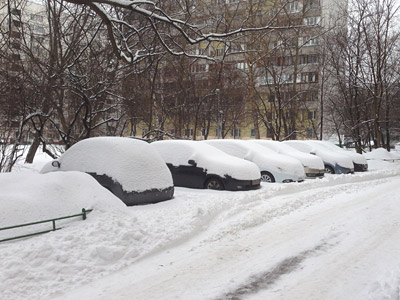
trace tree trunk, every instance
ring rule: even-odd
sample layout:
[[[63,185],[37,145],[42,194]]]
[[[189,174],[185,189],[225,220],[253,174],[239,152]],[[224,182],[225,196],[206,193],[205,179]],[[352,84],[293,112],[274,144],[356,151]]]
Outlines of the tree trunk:
[[[39,148],[40,144],[40,139],[37,133],[35,133],[35,136],[32,144],[29,149],[27,156],[25,160],[25,163],[33,163],[34,158],[38,148]]]

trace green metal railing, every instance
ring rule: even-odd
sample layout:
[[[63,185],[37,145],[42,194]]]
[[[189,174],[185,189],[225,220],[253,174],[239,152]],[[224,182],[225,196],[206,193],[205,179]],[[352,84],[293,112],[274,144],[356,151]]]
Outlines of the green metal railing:
[[[81,213],[69,216],[62,217],[46,220],[36,222],[28,223],[17,225],[6,227],[0,228],[0,231],[12,229],[29,226],[45,223],[52,223],[52,229],[38,232],[9,238],[4,239],[0,240],[0,242],[3,242],[17,239],[22,238],[33,236],[46,233],[57,230],[62,228],[56,228],[56,221],[82,216],[83,220],[86,220],[87,216],[87,212],[88,213],[92,211],[92,209],[87,210],[83,208]]]

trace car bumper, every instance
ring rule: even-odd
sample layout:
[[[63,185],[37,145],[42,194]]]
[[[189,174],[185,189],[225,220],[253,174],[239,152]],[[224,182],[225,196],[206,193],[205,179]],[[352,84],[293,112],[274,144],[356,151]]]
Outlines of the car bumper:
[[[354,171],[357,172],[364,172],[368,170],[368,164],[359,164],[353,163],[354,165]]]
[[[335,174],[347,174],[354,173],[354,168],[348,168],[337,165],[335,167]]]
[[[252,190],[260,188],[260,185],[261,179],[249,180],[244,180],[230,179],[224,181],[224,185],[226,190],[234,191],[247,190]]]
[[[318,169],[305,167],[304,169],[305,169],[306,178],[320,178],[324,177],[325,170],[323,169]]]

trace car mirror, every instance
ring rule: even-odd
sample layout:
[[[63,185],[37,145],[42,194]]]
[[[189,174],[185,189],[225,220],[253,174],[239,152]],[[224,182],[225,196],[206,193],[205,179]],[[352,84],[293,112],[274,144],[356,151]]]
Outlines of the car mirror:
[[[189,160],[188,159],[188,164],[193,166],[197,166],[197,162],[196,164],[195,160],[191,160],[193,159]]]
[[[60,168],[60,162],[58,161],[53,161],[52,164],[53,167]]]

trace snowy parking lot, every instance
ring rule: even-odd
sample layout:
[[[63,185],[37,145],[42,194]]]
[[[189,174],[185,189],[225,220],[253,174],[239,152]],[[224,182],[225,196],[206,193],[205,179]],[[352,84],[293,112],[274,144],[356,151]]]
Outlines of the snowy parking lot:
[[[33,238],[0,244],[0,280],[1,300],[40,299],[207,299],[389,299],[400,299],[400,162],[370,161],[370,171],[351,175],[328,175],[324,179],[308,180],[302,183],[278,184],[264,183],[260,190],[241,192],[216,191],[176,188],[174,199],[159,204],[121,208],[118,204],[106,206],[91,199],[89,203],[94,209],[86,221],[72,221],[61,230]],[[29,170],[21,171],[21,176]]]

